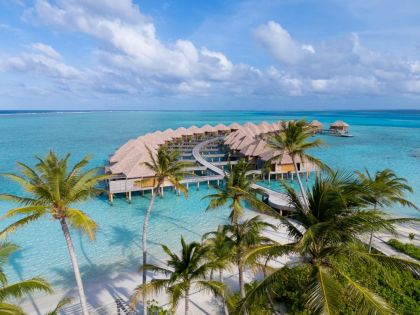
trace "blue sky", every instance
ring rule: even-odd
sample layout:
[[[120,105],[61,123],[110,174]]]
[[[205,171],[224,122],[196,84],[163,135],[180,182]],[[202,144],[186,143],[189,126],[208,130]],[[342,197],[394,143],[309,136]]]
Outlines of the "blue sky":
[[[383,109],[420,108],[420,7],[417,0],[402,0],[397,2],[389,0],[277,0],[239,1],[217,0],[196,1],[178,0],[40,0],[36,1],[4,0],[0,2],[0,109],[270,109],[289,110],[326,109]]]

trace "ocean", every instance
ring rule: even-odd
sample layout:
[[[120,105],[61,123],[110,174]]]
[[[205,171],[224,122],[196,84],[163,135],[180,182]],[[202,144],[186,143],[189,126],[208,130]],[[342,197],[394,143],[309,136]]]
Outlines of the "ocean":
[[[320,136],[329,146],[312,152],[333,168],[350,171],[368,169],[372,172],[386,168],[394,170],[398,176],[405,177],[416,192],[406,197],[420,206],[420,111],[347,111],[291,112],[175,111],[97,111],[60,112],[46,111],[32,112],[0,111],[0,173],[17,171],[16,160],[34,166],[34,155],[44,156],[51,149],[61,154],[72,153],[71,161],[76,161],[86,155],[92,154],[91,167],[103,166],[114,151],[128,140],[151,131],[184,126],[237,122],[242,123],[250,121],[258,123],[264,120],[270,122],[286,119],[304,118],[308,120],[317,119],[327,125],[338,119],[348,122],[354,138],[342,138],[330,136]],[[100,229],[94,242],[76,232],[72,234],[84,280],[93,280],[97,277],[109,277],[121,268],[140,264],[140,234],[148,201],[148,195],[135,194],[131,205],[122,197],[116,199],[111,207],[104,196],[76,205],[98,221]],[[29,225],[10,236],[10,240],[20,245],[21,249],[4,268],[10,281],[39,275],[44,277],[60,288],[73,287],[73,278],[66,246],[59,224],[48,219]],[[191,189],[188,199],[167,192],[164,199],[157,200],[150,223],[150,250],[152,259],[160,259],[163,254],[158,244],[163,243],[177,249],[181,233],[188,240],[199,240],[203,233],[216,229],[217,225],[225,223],[229,210],[225,208],[205,213],[208,201],[202,198],[212,191],[200,186],[200,190]],[[416,210],[396,206],[385,210],[394,215],[420,217]],[[0,177],[0,191],[4,193],[19,193],[19,187],[7,180]],[[14,206],[5,202],[0,202],[0,214]],[[0,224],[4,228],[5,221]]]

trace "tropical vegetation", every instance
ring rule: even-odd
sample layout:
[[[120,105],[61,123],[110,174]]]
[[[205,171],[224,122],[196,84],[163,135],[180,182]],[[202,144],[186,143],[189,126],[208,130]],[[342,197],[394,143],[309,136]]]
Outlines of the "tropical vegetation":
[[[176,150],[169,150],[166,146],[160,147],[155,155],[150,148],[147,148],[149,155],[150,162],[146,162],[145,164],[155,175],[155,181],[153,190],[145,216],[142,233],[142,261],[144,266],[147,265],[147,248],[148,226],[152,209],[155,201],[155,197],[158,193],[163,198],[163,187],[165,180],[169,181],[173,186],[176,189],[181,192],[186,196],[188,195],[188,190],[180,182],[183,177],[192,174],[185,169],[191,165],[191,162],[180,161],[180,153]],[[143,311],[145,315],[147,312],[147,297],[145,292],[143,299]],[[145,269],[142,270],[142,284],[147,284],[147,274]]]
[[[21,315],[26,314],[20,306],[15,304],[18,299],[25,297],[35,292],[39,292],[52,293],[52,289],[49,283],[42,278],[38,277],[20,281],[15,283],[9,283],[3,269],[3,267],[11,255],[19,249],[18,245],[8,242],[1,242],[0,245],[0,314]]]
[[[99,194],[102,190],[97,187],[98,182],[108,178],[108,176],[99,174],[99,168],[95,168],[85,171],[84,168],[89,164],[90,156],[86,157],[69,167],[70,153],[61,158],[51,151],[43,158],[36,156],[38,162],[34,169],[23,163],[17,163],[20,169],[18,174],[7,173],[3,175],[19,184],[27,194],[23,196],[11,194],[0,194],[0,199],[20,204],[20,206],[9,210],[2,216],[1,220],[18,217],[16,221],[0,232],[0,236],[6,236],[21,227],[45,217],[55,220],[59,222],[67,245],[77,285],[83,315],[88,315],[88,309],[81,276],[70,232],[69,226],[87,235],[89,239],[94,240],[98,224],[83,211],[74,207],[73,204],[80,202]]]
[[[412,187],[408,185],[406,179],[399,177],[390,169],[385,169],[381,171],[377,171],[373,176],[366,168],[364,172],[356,172],[361,182],[365,189],[365,193],[364,198],[369,204],[373,206],[373,210],[381,209],[386,206],[388,207],[394,204],[398,204],[407,207],[418,209],[414,204],[405,198],[405,193],[408,192],[412,193],[413,191]],[[373,232],[371,232],[369,242],[369,252],[371,251],[372,247]]]
[[[320,168],[324,170],[329,170],[328,166],[324,164],[321,160],[308,153],[309,150],[325,145],[323,141],[318,138],[312,140],[308,140],[314,135],[314,128],[304,120],[288,121],[282,121],[280,131],[276,132],[268,139],[268,146],[278,151],[280,155],[273,158],[274,160],[284,154],[289,154],[292,160],[295,172],[298,182],[304,205],[308,207],[306,194],[300,176],[298,164],[298,157],[302,163],[308,161]]]
[[[228,204],[231,211],[229,218],[232,224],[236,224],[244,212],[244,202],[248,203],[252,208],[264,211],[273,211],[265,203],[258,199],[257,194],[257,190],[252,187],[254,182],[247,174],[250,169],[250,164],[244,160],[246,159],[240,159],[237,164],[233,165],[230,173],[225,173],[224,184],[220,187],[216,187],[216,193],[204,197],[210,200],[207,210],[211,210],[216,209]]]
[[[411,257],[416,259],[420,261],[420,247],[417,246],[413,244],[402,243],[396,239],[390,239],[387,243],[396,249]]]
[[[213,262],[207,260],[207,254],[208,248],[196,242],[186,243],[181,235],[181,251],[179,256],[173,252],[165,245],[161,245],[163,250],[169,257],[166,263],[166,267],[149,264],[143,265],[141,269],[165,275],[165,278],[156,278],[145,284],[140,284],[134,291],[131,301],[132,308],[135,308],[136,304],[145,294],[158,293],[164,290],[170,295],[170,303],[172,311],[176,310],[179,303],[182,298],[184,299],[185,311],[185,315],[190,313],[189,299],[191,291],[194,289],[207,291],[212,293],[217,296],[224,296],[227,287],[222,283],[218,281],[205,279],[209,272],[215,268]]]
[[[254,260],[261,256],[278,257],[282,255],[294,253],[299,255],[300,260],[288,268],[303,268],[308,270],[309,279],[304,297],[306,308],[316,313],[329,314],[340,314],[343,306],[343,295],[353,306],[358,314],[364,313],[371,314],[388,314],[393,311],[391,305],[376,292],[359,282],[351,268],[356,264],[361,264],[380,269],[385,281],[392,281],[392,271],[402,269],[410,271],[419,270],[420,264],[415,262],[396,257],[389,257],[377,252],[369,253],[359,237],[367,232],[383,230],[394,232],[392,224],[396,221],[389,221],[383,212],[366,209],[368,204],[364,197],[365,188],[361,182],[351,174],[334,173],[325,177],[316,179],[313,187],[307,190],[308,209],[303,203],[297,192],[286,183],[284,185],[290,202],[296,210],[287,218],[278,216],[279,221],[286,226],[290,237],[295,241],[288,244],[269,244],[256,247],[248,252],[248,259]],[[285,268],[278,268],[264,279],[249,292],[239,305],[239,310],[245,310],[251,306],[253,300],[276,295],[275,288],[278,283],[284,280]]]

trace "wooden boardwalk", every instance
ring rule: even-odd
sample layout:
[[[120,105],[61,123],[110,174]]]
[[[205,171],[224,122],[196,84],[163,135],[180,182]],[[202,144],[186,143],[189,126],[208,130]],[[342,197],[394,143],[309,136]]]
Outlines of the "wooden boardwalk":
[[[279,192],[274,191],[270,189],[257,184],[253,184],[252,187],[253,188],[268,196],[268,201],[269,205],[277,209],[289,211],[294,210],[290,207],[288,199],[286,195]],[[207,140],[200,143],[195,146],[192,152],[195,160],[215,173],[223,176],[226,172],[221,169],[212,163],[207,161],[200,153],[201,149],[206,146],[215,141],[219,141],[224,138],[218,137],[213,139]],[[257,174],[262,172],[259,170],[253,170],[248,173],[251,174]]]

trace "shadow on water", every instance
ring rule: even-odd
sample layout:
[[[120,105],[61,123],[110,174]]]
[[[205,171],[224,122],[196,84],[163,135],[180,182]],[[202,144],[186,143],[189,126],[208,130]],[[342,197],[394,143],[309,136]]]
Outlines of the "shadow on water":
[[[138,231],[132,230],[124,226],[120,225],[116,226],[111,226],[111,233],[109,243],[110,246],[116,246],[121,247],[125,250],[130,248],[133,246],[137,246],[135,247],[141,248],[141,246],[139,238],[140,236]]]
[[[183,220],[177,219],[176,218],[165,215],[159,212],[157,212],[153,214],[154,218],[161,219],[166,222],[168,222],[180,229],[183,230],[185,230],[201,238],[202,235],[191,229],[190,230],[187,226],[191,223],[189,223]]]
[[[24,258],[24,252],[30,250],[30,247],[26,247],[25,249],[20,249],[12,254],[9,258],[9,261],[12,267],[15,271],[17,275],[19,280],[22,281],[24,280],[23,275],[23,268],[21,262]],[[33,294],[28,294],[27,297],[33,306],[36,312],[38,313],[40,312],[32,295]]]

